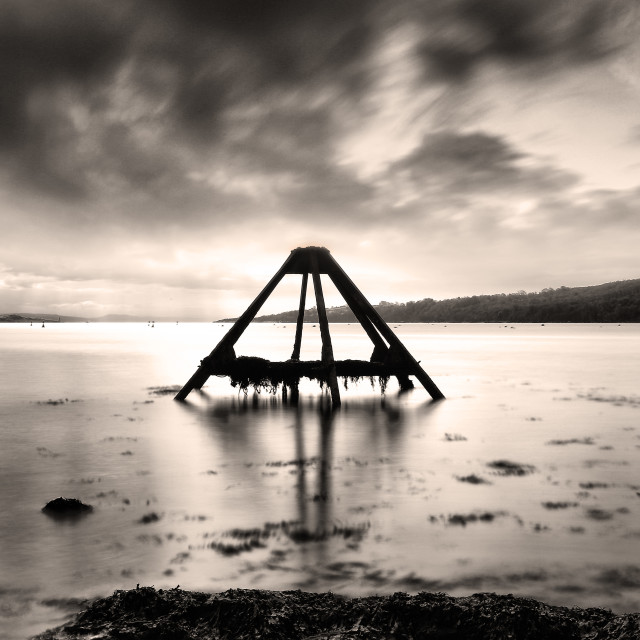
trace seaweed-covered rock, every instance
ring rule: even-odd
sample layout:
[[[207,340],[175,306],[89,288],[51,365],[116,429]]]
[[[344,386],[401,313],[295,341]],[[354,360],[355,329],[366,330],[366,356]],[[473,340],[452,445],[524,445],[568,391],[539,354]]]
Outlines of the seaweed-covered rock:
[[[46,514],[55,517],[75,517],[89,513],[93,510],[92,506],[86,504],[75,498],[70,498],[58,497],[48,502],[41,510]]]
[[[163,590],[143,587],[128,591],[116,591],[112,596],[96,601],[70,623],[37,636],[35,640],[78,640],[90,637],[102,639],[143,638],[186,640],[225,639],[299,640],[309,638],[388,640],[392,639],[503,640],[508,637],[523,640],[630,640],[640,637],[640,614],[617,615],[602,609],[571,609],[543,604],[532,599],[486,593],[457,598],[440,593],[396,594],[349,599],[330,593],[280,592],[235,589],[214,595],[177,589]]]

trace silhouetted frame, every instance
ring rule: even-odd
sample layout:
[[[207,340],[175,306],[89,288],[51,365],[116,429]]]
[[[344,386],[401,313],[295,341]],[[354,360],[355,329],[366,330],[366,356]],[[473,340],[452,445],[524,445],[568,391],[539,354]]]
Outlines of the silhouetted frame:
[[[224,374],[226,366],[236,359],[234,345],[286,274],[302,274],[302,283],[294,346],[291,360],[284,364],[294,367],[300,377],[305,376],[305,362],[299,362],[308,276],[312,275],[322,341],[321,362],[327,373],[327,380],[334,409],[341,404],[337,375],[396,375],[402,389],[414,387],[408,375],[414,375],[434,400],[444,399],[444,395],[341,267],[325,247],[308,247],[294,249],[282,266],[247,309],[236,321],[214,349],[201,362],[200,366],[174,398],[183,401],[193,389],[201,389],[213,371]],[[335,361],[321,282],[320,274],[327,274],[334,284],[374,345],[374,350],[369,363],[361,361]],[[297,398],[297,387],[292,390]],[[317,367],[317,362],[308,365]]]

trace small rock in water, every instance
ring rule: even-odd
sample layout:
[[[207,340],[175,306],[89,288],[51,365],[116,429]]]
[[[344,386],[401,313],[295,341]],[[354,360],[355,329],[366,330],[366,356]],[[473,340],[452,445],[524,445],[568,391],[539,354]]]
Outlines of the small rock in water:
[[[48,502],[41,510],[48,515],[59,517],[72,517],[88,513],[92,511],[93,507],[82,502],[75,498],[70,498],[58,497]]]

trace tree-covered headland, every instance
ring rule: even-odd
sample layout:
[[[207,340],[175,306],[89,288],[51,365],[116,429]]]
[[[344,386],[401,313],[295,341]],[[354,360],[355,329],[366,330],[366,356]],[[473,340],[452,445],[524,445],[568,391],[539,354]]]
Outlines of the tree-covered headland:
[[[386,322],[541,322],[616,323],[640,322],[640,278],[584,287],[571,287],[547,288],[535,293],[520,291],[516,293],[472,296],[441,300],[425,299],[403,303],[382,302],[374,306]],[[358,322],[346,305],[327,309],[329,322]],[[297,310],[257,317],[256,322],[296,322]],[[305,311],[305,322],[314,322],[318,320],[317,309],[313,307]]]

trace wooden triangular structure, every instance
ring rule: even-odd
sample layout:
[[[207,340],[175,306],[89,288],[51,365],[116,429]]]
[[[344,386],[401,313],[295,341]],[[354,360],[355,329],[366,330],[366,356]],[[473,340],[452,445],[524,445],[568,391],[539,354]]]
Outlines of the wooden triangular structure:
[[[331,392],[332,403],[335,408],[341,404],[337,377],[377,376],[386,378],[392,375],[396,376],[403,390],[414,387],[408,375],[414,375],[434,400],[444,399],[443,394],[331,255],[327,249],[322,247],[308,247],[294,249],[288,258],[262,291],[208,356],[204,358],[196,371],[174,398],[183,401],[193,389],[200,389],[211,375],[234,375],[242,358],[237,359],[233,347],[273,291],[286,274],[302,274],[302,285],[293,352],[290,360],[283,363],[268,363],[273,377],[283,382],[283,394],[289,385],[293,393],[297,394],[297,383],[301,377],[319,378],[327,383]],[[335,362],[322,289],[320,274],[327,274],[373,343],[374,348],[370,361],[345,360]],[[313,281],[322,343],[321,361],[316,362],[299,362],[307,284],[310,273]]]

